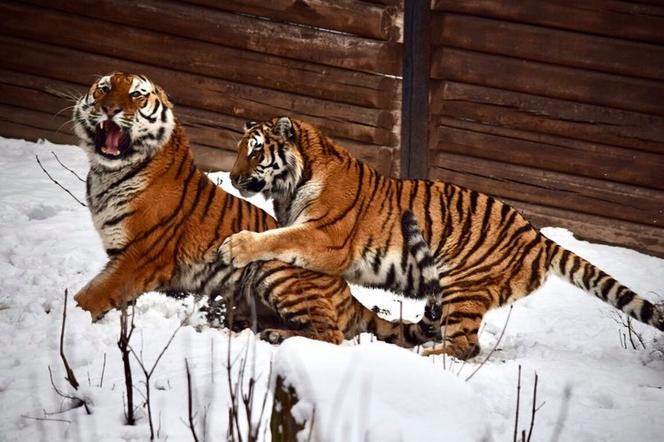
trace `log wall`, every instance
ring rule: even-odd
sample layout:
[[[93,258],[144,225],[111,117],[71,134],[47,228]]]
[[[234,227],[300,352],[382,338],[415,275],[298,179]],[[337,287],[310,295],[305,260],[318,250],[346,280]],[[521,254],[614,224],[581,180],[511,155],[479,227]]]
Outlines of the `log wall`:
[[[145,73],[168,91],[190,136],[198,163],[206,168],[227,169],[232,165],[243,122],[287,114],[312,121],[386,174],[395,174],[398,168],[401,57],[401,6],[392,2],[339,1],[251,0],[218,2],[209,0],[120,2],[113,0],[33,0],[0,3],[0,135],[31,139],[42,137],[57,142],[75,143],[69,117],[70,99],[88,88],[96,76],[116,70]]]
[[[497,196],[522,210],[536,225],[564,225],[583,238],[628,246],[664,257],[664,32],[664,1],[641,2],[581,0],[575,2],[527,0],[436,0],[432,1],[429,144],[429,177],[445,180]]]

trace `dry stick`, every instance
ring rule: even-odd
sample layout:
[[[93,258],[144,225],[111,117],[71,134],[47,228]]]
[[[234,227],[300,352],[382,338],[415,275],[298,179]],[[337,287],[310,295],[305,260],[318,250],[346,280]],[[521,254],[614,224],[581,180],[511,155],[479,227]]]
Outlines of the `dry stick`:
[[[198,438],[196,434],[192,410],[193,406],[192,405],[192,397],[191,378],[188,361],[185,357],[185,363],[187,380],[188,392],[188,413],[189,425],[194,441],[198,442]]]
[[[41,163],[39,159],[38,155],[35,155],[36,160],[38,164],[42,170],[48,177],[48,178],[66,192],[83,207],[87,207],[87,205],[82,202],[70,191],[53,178],[46,170]]]
[[[83,179],[75,172],[75,171],[68,167],[63,163],[61,161],[57,155],[56,156],[55,152],[51,151],[51,153],[55,158],[58,163],[66,170],[73,174],[78,180],[85,183],[87,181]]]
[[[66,379],[72,386],[76,390],[78,389],[79,383],[76,378],[73,371],[70,367],[66,358],[63,348],[66,319],[67,305],[68,291],[69,290],[65,289],[64,294],[64,300],[62,320],[62,324],[60,338],[60,355],[64,365],[66,373]]]
[[[35,417],[25,415],[21,415],[22,418],[30,419],[40,421],[47,421],[62,422],[70,424],[72,423],[72,421],[64,419],[51,418]]]
[[[144,374],[145,378],[146,394],[145,399],[147,404],[150,433],[150,440],[154,440],[154,430],[151,411],[150,380],[160,360],[171,344],[176,335],[183,325],[184,322],[177,327],[156,359],[149,371],[146,368],[142,359],[142,353],[140,359],[131,345],[127,345],[129,349],[138,363]]]
[[[98,385],[99,388],[102,388],[103,384],[104,377],[106,364],[106,359],[107,357],[105,352],[104,355],[102,370],[100,378],[100,381]]]
[[[129,356],[130,352],[129,347],[129,341],[134,330],[134,317],[135,311],[132,307],[132,314],[131,323],[128,331],[127,316],[127,304],[126,302],[122,304],[120,323],[120,336],[117,344],[121,352],[122,356],[124,371],[125,383],[127,394],[127,409],[125,415],[128,426],[135,424],[133,404],[133,383]]]
[[[538,376],[535,372],[535,377],[533,394],[532,405],[531,418],[530,425],[527,437],[526,442],[530,442],[531,437],[534,425],[536,411],[542,406],[536,408],[537,390],[538,380]]]
[[[516,411],[514,429],[513,438],[513,442],[517,442],[518,424],[519,415],[520,401],[521,378],[521,365],[519,365],[518,368],[518,379],[517,390]]]
[[[58,395],[62,397],[73,401],[74,405],[69,409],[79,408],[77,407],[83,406],[85,409],[87,414],[90,416],[91,412],[86,401],[78,397],[71,395],[66,394],[59,390],[56,386],[54,382],[52,372],[48,365],[49,376],[51,384],[54,390]]]
[[[510,305],[510,309],[504,325],[502,330],[495,344],[491,350],[480,364],[464,381],[469,381],[484,365],[492,355],[501,341],[504,335],[505,331],[510,319],[513,307],[514,306]]]

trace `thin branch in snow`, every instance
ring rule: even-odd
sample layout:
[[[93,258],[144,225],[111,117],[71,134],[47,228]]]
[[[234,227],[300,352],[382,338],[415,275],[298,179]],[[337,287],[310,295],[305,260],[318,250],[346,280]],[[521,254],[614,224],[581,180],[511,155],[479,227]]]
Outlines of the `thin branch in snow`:
[[[40,417],[34,417],[25,415],[21,415],[22,418],[35,420],[40,421],[46,421],[61,422],[70,424],[73,422],[72,421],[65,419],[52,418]]]
[[[518,424],[519,418],[520,400],[521,378],[521,364],[518,367],[518,378],[517,389],[516,406],[516,410],[514,427],[513,438],[513,442],[517,442]]]
[[[64,365],[66,373],[66,379],[72,386],[76,390],[78,389],[79,383],[76,378],[73,371],[70,367],[68,363],[67,359],[64,353],[64,339],[66,319],[67,307],[68,290],[65,288],[64,294],[64,298],[62,320],[61,332],[60,336],[59,349],[60,355]]]
[[[51,151],[51,153],[59,164],[66,170],[73,174],[78,180],[84,183],[87,181],[85,180],[79,176],[76,172],[64,164],[55,153],[56,152]]]
[[[509,312],[502,330],[496,342],[491,350],[480,364],[465,380],[468,381],[480,370],[492,355],[501,341],[503,337],[508,324],[510,319],[513,308],[512,304],[510,306]]]
[[[106,360],[107,356],[106,353],[104,353],[103,364],[100,379],[98,386],[100,388],[102,388],[103,384],[104,377],[106,365]]]
[[[142,355],[142,350],[139,358],[132,346],[128,344],[128,348],[138,363],[144,374],[145,380],[146,395],[144,396],[147,407],[150,432],[150,440],[154,440],[155,433],[152,418],[152,416],[150,380],[160,360],[171,344],[177,333],[183,326],[185,322],[181,322],[179,326],[174,331],[165,345],[162,349],[149,371],[145,366]]]
[[[198,438],[195,430],[193,408],[192,399],[192,395],[191,376],[187,358],[185,358],[185,364],[187,380],[187,387],[188,397],[187,395],[188,403],[188,417],[189,427],[193,437],[194,442],[198,442]]]
[[[38,155],[35,155],[36,160],[38,164],[42,170],[48,177],[48,178],[66,192],[77,202],[83,207],[87,207],[87,205],[79,200],[74,194],[65,187],[62,185],[50,175],[43,166],[39,159]]]

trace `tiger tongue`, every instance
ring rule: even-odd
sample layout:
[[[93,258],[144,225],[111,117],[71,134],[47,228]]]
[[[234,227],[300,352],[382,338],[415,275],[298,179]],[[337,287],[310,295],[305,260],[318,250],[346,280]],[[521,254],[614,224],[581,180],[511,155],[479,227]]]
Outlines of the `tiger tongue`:
[[[120,140],[122,136],[122,132],[119,126],[109,121],[106,124],[105,131],[106,137],[102,151],[103,152],[110,155],[120,155],[120,150],[119,148]]]

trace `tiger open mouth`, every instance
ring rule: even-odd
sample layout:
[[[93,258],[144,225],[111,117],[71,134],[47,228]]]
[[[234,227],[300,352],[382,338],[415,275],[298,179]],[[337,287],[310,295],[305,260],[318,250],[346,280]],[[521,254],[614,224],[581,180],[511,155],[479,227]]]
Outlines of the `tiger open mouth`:
[[[131,140],[128,132],[112,121],[107,120],[100,123],[96,126],[95,141],[95,146],[98,152],[105,156],[112,158],[117,158],[129,152],[129,148],[131,144]]]

